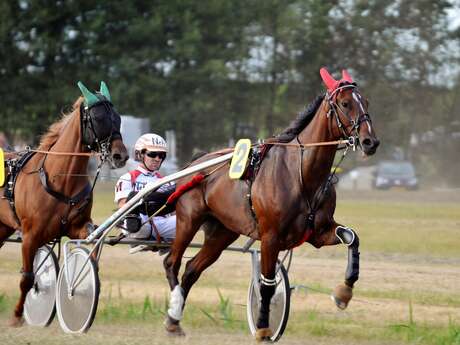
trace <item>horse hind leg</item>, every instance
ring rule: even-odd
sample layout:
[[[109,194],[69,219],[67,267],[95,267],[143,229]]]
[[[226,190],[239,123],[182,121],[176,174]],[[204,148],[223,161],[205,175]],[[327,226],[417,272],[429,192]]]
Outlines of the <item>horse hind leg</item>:
[[[238,238],[239,234],[230,231],[216,221],[208,221],[205,227],[205,239],[201,249],[192,259],[188,261],[181,281],[181,285],[176,285],[172,293],[170,306],[165,324],[167,330],[172,330],[174,331],[178,329],[181,334],[184,334],[180,327],[179,322],[182,317],[186,299],[192,286],[199,278],[202,272],[216,261],[219,257],[224,249],[226,248]]]
[[[22,255],[23,261],[22,276],[20,282],[20,296],[14,310],[14,313],[9,323],[10,326],[15,327],[20,327],[23,323],[23,315],[24,305],[27,294],[32,287],[34,283],[33,261],[38,248],[37,242],[34,237],[33,238],[28,231],[24,236],[22,242]]]
[[[185,335],[179,324],[180,320],[182,317],[182,311],[184,303],[183,290],[179,284],[178,275],[183,255],[185,251],[203,222],[203,217],[199,214],[195,212],[192,214],[185,212],[182,213],[176,209],[177,218],[176,229],[176,236],[172,245],[171,250],[164,260],[163,264],[168,282],[171,290],[170,307],[167,314],[164,325],[169,334],[182,336]]]
[[[205,239],[202,247],[195,257],[188,261],[182,278],[181,285],[184,291],[184,298],[187,298],[189,292],[194,283],[198,280],[202,272],[216,261],[220,256],[223,250],[225,249],[239,237],[239,234],[231,231],[226,228],[221,224],[216,222],[211,226],[207,226]]]

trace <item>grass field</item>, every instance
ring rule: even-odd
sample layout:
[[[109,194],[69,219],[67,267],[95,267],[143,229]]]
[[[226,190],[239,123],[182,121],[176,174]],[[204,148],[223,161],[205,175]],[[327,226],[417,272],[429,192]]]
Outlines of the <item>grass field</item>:
[[[460,196],[455,192],[428,191],[410,192],[386,192],[339,192],[335,219],[359,231],[361,246],[361,271],[354,298],[346,311],[338,311],[329,298],[330,291],[342,281],[346,265],[346,249],[341,246],[319,249],[306,245],[295,250],[293,263],[289,273],[291,284],[298,286],[292,296],[289,322],[280,344],[460,344]],[[18,330],[5,327],[18,293],[20,252],[18,244],[8,243],[0,251],[0,344],[154,344],[253,343],[246,324],[246,297],[250,274],[250,257],[246,254],[226,252],[216,264],[205,272],[190,294],[183,323],[187,336],[184,340],[167,338],[162,329],[162,323],[169,294],[162,267],[162,257],[151,253],[128,254],[127,248],[122,246],[104,249],[100,263],[101,291],[100,303],[94,325],[86,336],[64,335],[55,321],[49,329],[22,328]],[[102,184],[98,188],[93,212],[96,222],[100,222],[112,213],[114,206],[112,201],[111,186]],[[186,256],[192,256],[195,251],[190,249]]]

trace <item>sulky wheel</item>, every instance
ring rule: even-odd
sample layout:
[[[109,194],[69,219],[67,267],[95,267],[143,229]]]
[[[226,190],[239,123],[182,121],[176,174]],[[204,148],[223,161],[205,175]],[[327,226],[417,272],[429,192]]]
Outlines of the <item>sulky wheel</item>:
[[[24,318],[28,325],[46,327],[51,323],[55,315],[56,307],[56,283],[59,271],[59,266],[57,258],[54,252],[49,246],[46,245],[39,248],[34,259],[33,268],[35,280],[33,286],[26,296],[24,307]]]
[[[275,292],[271,300],[269,325],[272,332],[270,340],[274,342],[280,339],[286,327],[289,315],[290,303],[290,286],[287,272],[283,265],[277,267],[276,280],[277,284]],[[259,293],[256,289],[252,278],[249,288],[247,303],[247,318],[250,331],[254,337],[257,329],[256,324],[259,312],[260,302]]]
[[[87,331],[91,326],[96,313],[100,288],[97,265],[93,258],[89,255],[89,251],[85,248],[81,247],[77,247],[70,250],[67,260],[64,264],[59,275],[57,284],[56,303],[58,319],[62,329],[68,333],[82,333]]]

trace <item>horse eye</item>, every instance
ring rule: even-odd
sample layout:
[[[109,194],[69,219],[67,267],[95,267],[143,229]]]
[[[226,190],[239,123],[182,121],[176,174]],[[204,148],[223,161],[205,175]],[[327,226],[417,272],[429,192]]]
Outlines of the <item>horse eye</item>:
[[[342,102],[341,104],[344,108],[348,108],[349,103],[346,101]]]

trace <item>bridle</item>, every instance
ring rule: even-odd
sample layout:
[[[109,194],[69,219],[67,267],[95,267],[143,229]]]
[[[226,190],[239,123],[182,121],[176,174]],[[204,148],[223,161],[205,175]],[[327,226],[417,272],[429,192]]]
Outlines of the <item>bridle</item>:
[[[327,92],[325,96],[326,101],[329,106],[329,110],[326,115],[329,120],[329,128],[330,134],[334,137],[332,126],[332,116],[335,118],[336,124],[340,132],[339,141],[345,141],[344,152],[328,177],[313,194],[312,198],[304,197],[308,207],[309,211],[306,217],[306,229],[313,229],[315,220],[316,213],[321,203],[323,197],[331,185],[337,183],[336,171],[343,161],[349,150],[351,148],[355,151],[358,145],[362,148],[359,138],[359,130],[362,123],[367,122],[371,132],[371,119],[367,111],[366,112],[362,102],[362,97],[358,91],[356,83],[343,83],[331,92]],[[343,89],[351,89],[353,101],[358,104],[359,115],[353,119],[338,103],[337,96]],[[305,145],[301,143],[298,134],[296,138],[300,150],[299,165],[299,175],[301,188],[303,188],[303,180],[302,163],[305,149]],[[296,246],[301,244],[307,240],[311,233],[306,230],[302,239]],[[319,143],[318,146],[334,144],[338,141]],[[342,121],[340,115],[344,115],[348,122],[347,126]]]
[[[121,134],[115,123],[115,112],[113,106],[113,104],[102,96],[99,95],[100,101],[88,107],[82,104],[80,109],[81,115],[80,122],[82,137],[82,142],[86,149],[93,151],[100,152],[102,161],[108,159],[110,151],[110,143],[116,139],[121,139]],[[95,128],[94,119],[91,113],[91,109],[97,106],[100,106],[103,105],[106,111],[106,116],[110,116],[112,127],[108,136],[100,139]]]
[[[53,190],[49,185],[48,176],[44,168],[44,164],[48,154],[45,155],[38,170],[39,176],[43,187],[48,193],[61,202],[68,205],[67,213],[61,219],[61,226],[63,227],[69,223],[69,216],[72,208],[82,203],[78,209],[80,213],[88,204],[91,200],[92,193],[100,173],[102,166],[110,156],[110,147],[111,141],[121,137],[116,121],[116,114],[110,101],[106,100],[104,96],[100,96],[100,101],[88,107],[83,105],[80,108],[80,122],[82,141],[83,145],[90,151],[94,150],[100,153],[100,159],[95,177],[92,184],[88,182],[78,193],[70,197],[65,195],[58,191]],[[91,110],[93,107],[103,105],[105,109],[105,116],[110,116],[111,120],[111,127],[109,135],[104,138],[100,138],[97,132]],[[91,141],[87,139],[92,138]]]
[[[369,127],[369,131],[371,131],[371,126],[372,122],[369,114],[365,109],[363,105],[363,99],[361,95],[358,91],[356,83],[343,83],[330,93],[326,93],[326,100],[329,106],[329,110],[327,114],[328,119],[333,115],[336,121],[337,127],[341,133],[340,135],[341,139],[347,139],[351,145],[355,151],[358,144],[362,148],[361,144],[359,141],[359,130],[362,123],[367,122]],[[346,89],[351,89],[353,101],[358,105],[358,110],[359,114],[357,117],[353,118],[337,103],[337,96],[341,91]],[[342,122],[340,114],[348,120],[348,124],[346,125]],[[332,127],[330,123],[330,130],[332,133]]]

